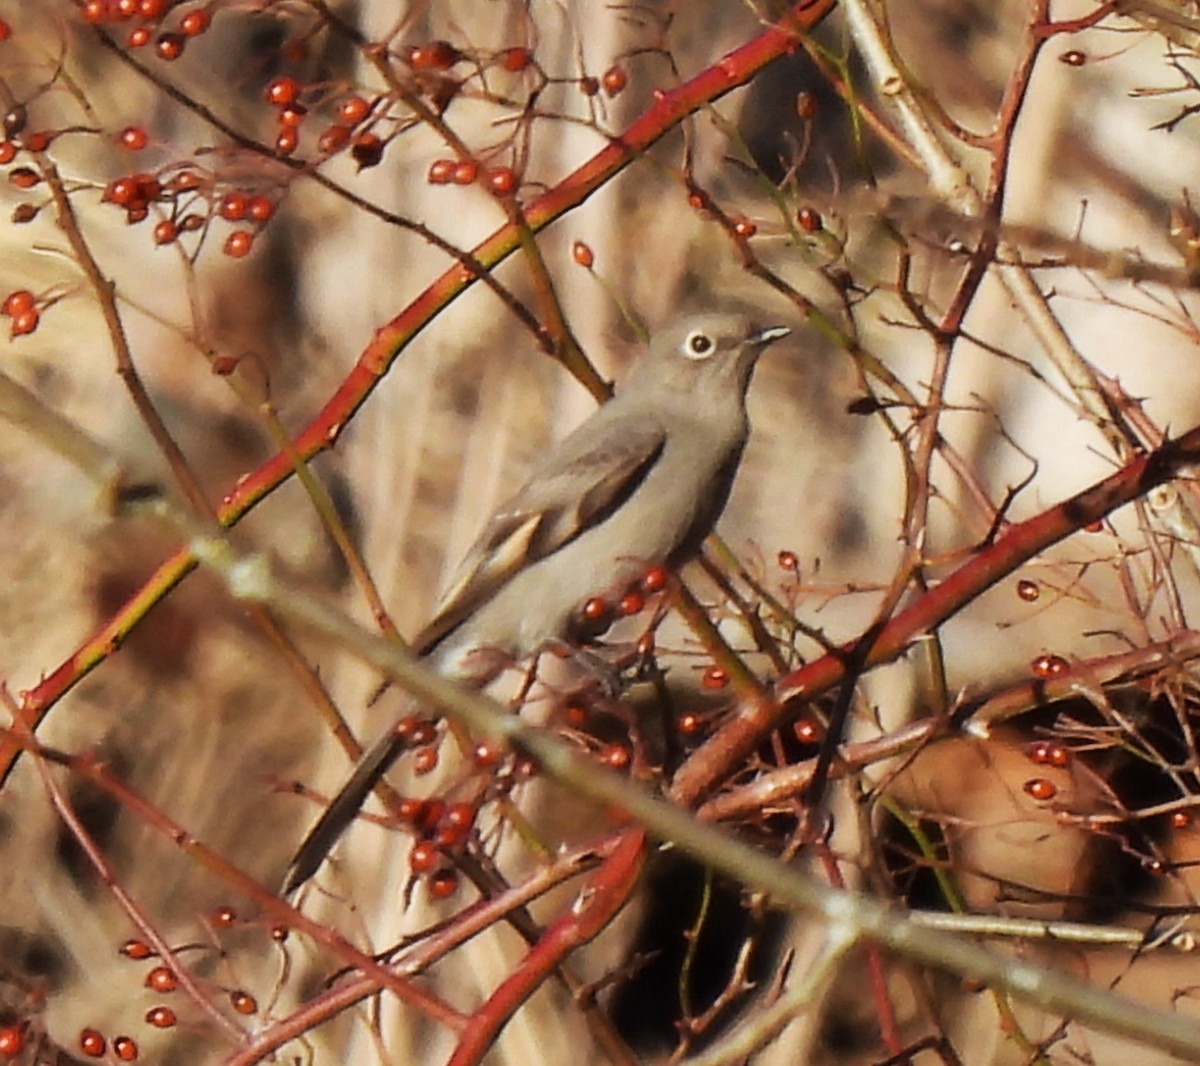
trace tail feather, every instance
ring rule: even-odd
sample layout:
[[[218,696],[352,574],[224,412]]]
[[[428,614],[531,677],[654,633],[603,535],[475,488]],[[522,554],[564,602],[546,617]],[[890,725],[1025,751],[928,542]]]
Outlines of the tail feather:
[[[354,819],[372,791],[405,749],[405,743],[393,727],[380,737],[361,758],[351,774],[304,839],[289,866],[282,889],[285,895],[292,893],[315,873],[340,837]]]

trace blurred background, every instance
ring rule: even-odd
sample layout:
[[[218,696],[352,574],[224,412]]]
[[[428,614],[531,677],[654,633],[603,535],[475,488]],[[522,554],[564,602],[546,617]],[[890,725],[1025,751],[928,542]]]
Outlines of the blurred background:
[[[746,572],[832,642],[850,639],[871,623],[903,560],[917,426],[938,361],[931,323],[946,315],[974,248],[1002,222],[1003,258],[1022,257],[1038,313],[994,267],[970,302],[951,352],[920,552],[935,580],[1007,521],[1023,520],[1120,467],[1111,432],[1063,376],[1056,346],[1120,389],[1161,433],[1190,429],[1199,414],[1193,273],[1200,230],[1187,190],[1199,163],[1195,5],[1141,5],[1044,42],[1029,30],[1036,4],[889,0],[872,8],[946,154],[998,209],[968,218],[939,185],[863,59],[851,9],[836,8],[813,38],[686,122],[536,239],[568,325],[600,376],[619,382],[645,334],[687,309],[736,304],[796,330],[762,360],[749,397],[754,435],[719,532]],[[2,371],[112,450],[133,481],[175,484],[116,367],[114,335],[46,180],[24,188],[15,171],[52,165],[99,272],[113,282],[123,337],[154,406],[213,505],[276,451],[263,405],[296,435],[332,396],[372,337],[454,263],[397,215],[468,251],[507,221],[505,205],[485,184],[431,181],[450,131],[484,168],[513,167],[526,205],[592,156],[655,99],[757,35],[775,11],[745,3],[422,2],[168,4],[156,18],[67,1],[1,3],[0,72],[8,136],[0,290],[36,294],[38,328],[5,344]],[[318,807],[290,787],[333,792],[349,766],[271,641],[209,574],[192,574],[51,711],[37,735],[47,744],[94,755],[148,801],[272,890]],[[402,634],[415,633],[484,517],[596,402],[486,285],[475,284],[414,337],[330,450],[312,463]],[[1070,717],[1101,713],[1086,691],[1076,707],[1013,720],[984,742],[955,736],[857,782],[834,802],[847,881],[934,906],[922,882],[879,883],[892,824],[862,796],[882,794],[937,827],[972,909],[1148,925],[1147,901],[1190,906],[1190,823],[1140,843],[1064,825],[1061,811],[1116,810],[1113,760],[1036,771],[1058,789],[1057,807],[1029,794],[1028,742]],[[1197,583],[1185,529],[1128,507],[1099,533],[1077,534],[977,600],[942,627],[938,685],[919,653],[864,678],[850,737],[859,740],[1026,677],[1038,655],[1079,661],[1117,654],[1187,630]],[[136,933],[53,809],[31,759],[22,759],[0,795],[0,1002],[41,1036],[21,1053],[31,1061],[68,1061],[84,1028],[135,1037],[146,1062],[222,1062],[229,1049],[210,1029],[148,1026],[145,1014],[164,998],[119,946]],[[166,524],[110,515],[101,491],[37,437],[9,425],[0,436],[0,674],[13,694],[34,688],[131,598],[181,542]],[[224,1009],[230,991],[251,990],[264,1025],[313,996],[336,965],[296,937],[280,951],[247,903],[110,796],[55,770],[118,880],[171,944],[198,944],[187,960]],[[454,912],[410,880],[408,836],[356,826],[307,898],[305,910],[375,951]],[[269,552],[292,582],[373,621],[308,496],[293,478],[235,528],[235,544]],[[1005,1038],[993,999],[896,967],[891,990],[902,1025],[937,1016],[958,1047],[911,1061],[1030,1062],[1030,1048]],[[756,1062],[881,1062],[876,1004],[865,996],[860,959],[824,987],[820,1003]],[[315,1029],[288,1061],[441,1062],[454,1041],[388,998]],[[641,897],[578,965],[594,981],[643,949],[675,960],[703,880],[684,863],[662,862]],[[604,1061],[582,1017],[549,985],[508,1026],[490,1062]],[[1158,768],[1177,759],[1168,799],[1195,789],[1186,673],[1164,673],[1122,704],[1133,737],[1149,736],[1145,716],[1166,715],[1174,740],[1142,755]],[[1039,946],[1021,949],[1166,1007],[1185,984],[1178,960]],[[367,704],[379,678],[351,658],[299,632],[290,635],[360,737],[370,740],[398,713],[399,696]],[[637,1056],[664,1057],[675,1044],[673,977],[637,984],[636,973],[606,997]],[[495,987],[526,949],[503,928],[445,959],[430,980],[464,1011]],[[136,173],[203,176],[190,209],[163,194],[140,223],[112,199],[112,181]],[[349,96],[372,103],[380,161],[317,143]],[[281,118],[263,90],[286,76],[303,88],[299,167],[241,143],[277,144]],[[531,785],[524,800],[555,839],[584,840],[605,818]],[[800,968],[815,946],[810,930],[758,917],[764,986],[784,957]],[[1130,1049],[1073,1027],[1044,1061],[1126,1062]],[[713,937],[712,995],[746,930],[737,886],[720,886],[731,934]],[[683,649],[670,674],[682,693],[699,688],[704,662],[681,624],[669,622],[661,643]],[[518,253],[494,278],[539,314],[531,262]],[[231,191],[270,201],[271,220],[258,226],[224,217]],[[161,244],[154,226],[192,211],[202,223]],[[444,68],[417,57],[432,42],[450,42],[458,58]],[[393,85],[360,42],[386,42]],[[1054,5],[1056,20],[1087,16],[1091,3]],[[228,254],[233,231],[253,234],[249,255]],[[1035,1044],[1056,1021],[1022,1016]],[[38,130],[55,134],[36,158],[26,142]],[[819,644],[799,638],[788,656],[815,657]],[[131,152],[127,129],[144,130],[148,145]],[[225,905],[240,913],[230,928],[212,918]],[[210,15],[200,33],[183,27],[195,11]]]

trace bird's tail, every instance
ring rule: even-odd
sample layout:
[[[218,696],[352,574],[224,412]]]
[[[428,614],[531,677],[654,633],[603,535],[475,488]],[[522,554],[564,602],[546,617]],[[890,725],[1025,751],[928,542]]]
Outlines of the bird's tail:
[[[315,873],[342,834],[356,816],[371,792],[406,748],[406,741],[394,728],[390,728],[362,756],[351,774],[304,839],[289,866],[283,886],[284,895],[290,894]]]

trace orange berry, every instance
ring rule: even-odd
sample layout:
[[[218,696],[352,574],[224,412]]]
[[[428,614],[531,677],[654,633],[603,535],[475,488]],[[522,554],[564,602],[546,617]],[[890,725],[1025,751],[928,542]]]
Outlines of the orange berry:
[[[293,104],[298,100],[301,91],[299,82],[294,78],[287,76],[280,76],[271,80],[263,91],[268,102],[274,106],[283,107]]]
[[[253,996],[243,990],[234,989],[230,991],[229,995],[231,1004],[236,1013],[244,1015],[254,1014],[257,1010],[257,1001]]]
[[[180,29],[184,35],[191,37],[203,34],[211,26],[212,16],[210,10],[206,8],[199,8],[188,12],[180,22]]]
[[[627,86],[628,78],[626,73],[621,67],[614,65],[604,72],[601,78],[601,82],[606,93],[610,97],[616,96]]]
[[[160,1005],[150,1008],[145,1015],[145,1021],[150,1025],[157,1028],[172,1028],[177,1022],[177,1017],[174,1011],[168,1007]]]
[[[118,137],[119,143],[128,150],[137,151],[144,149],[148,143],[148,136],[144,128],[137,126],[130,126],[122,130]]]
[[[363,121],[370,112],[370,105],[362,96],[354,95],[346,98],[339,102],[336,111],[338,122],[347,126],[354,126]]]
[[[35,299],[32,293],[27,290],[13,290],[4,300],[0,307],[0,313],[11,317],[35,308]]]
[[[159,965],[150,970],[147,974],[144,981],[146,987],[161,994],[169,993],[175,991],[178,986],[178,978],[169,968],[163,965]]]
[[[575,262],[586,269],[591,269],[594,263],[594,255],[590,246],[580,240],[575,240],[572,245],[572,256]]]
[[[16,337],[30,334],[36,330],[40,322],[40,313],[35,309],[30,309],[13,317],[10,329],[10,337]]]
[[[521,72],[531,65],[533,57],[529,49],[521,47],[513,47],[505,50],[498,55],[500,65],[507,71],[515,73]]]
[[[177,59],[183,54],[187,39],[184,35],[172,32],[160,34],[155,43],[155,52],[159,58],[165,61],[172,61]]]
[[[80,1031],[79,1045],[82,1052],[89,1057],[98,1058],[105,1056],[107,1048],[107,1043],[103,1035],[97,1030],[90,1028],[86,1028]]]
[[[227,238],[223,247],[224,253],[233,258],[241,258],[247,256],[252,249],[254,236],[251,232],[244,230],[234,230]]]
[[[1057,793],[1057,788],[1049,779],[1035,778],[1026,781],[1023,786],[1025,792],[1038,801],[1047,801],[1053,798]]]

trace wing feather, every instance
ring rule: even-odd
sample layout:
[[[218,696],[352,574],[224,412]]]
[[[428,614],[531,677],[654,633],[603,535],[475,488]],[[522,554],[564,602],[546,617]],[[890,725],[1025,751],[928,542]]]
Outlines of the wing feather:
[[[635,492],[662,454],[667,434],[660,426],[642,421],[622,433],[589,434],[565,441],[552,467],[542,469],[491,519],[464,560],[453,583],[443,597],[434,618],[413,641],[413,650],[425,655],[495,594],[516,572],[553,553],[605,519]],[[601,441],[598,447],[588,447],[588,438]]]

